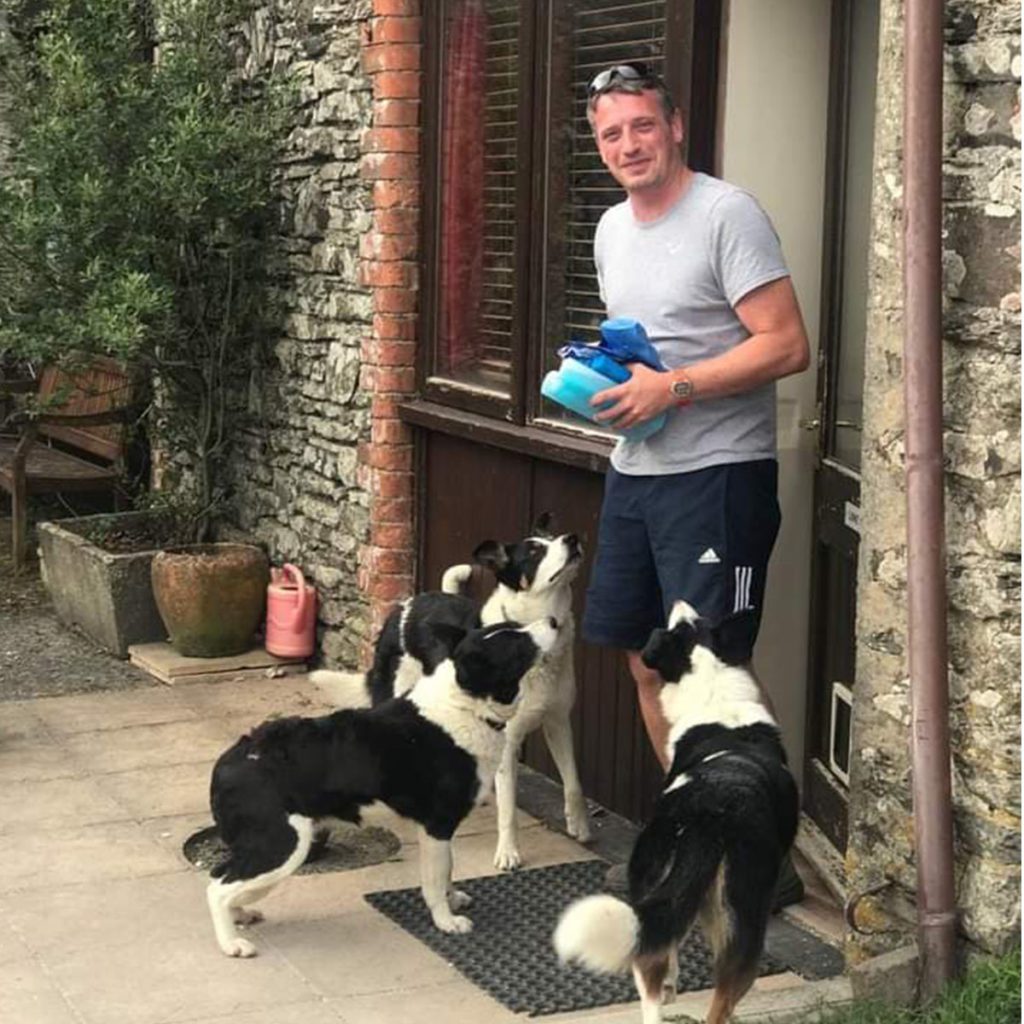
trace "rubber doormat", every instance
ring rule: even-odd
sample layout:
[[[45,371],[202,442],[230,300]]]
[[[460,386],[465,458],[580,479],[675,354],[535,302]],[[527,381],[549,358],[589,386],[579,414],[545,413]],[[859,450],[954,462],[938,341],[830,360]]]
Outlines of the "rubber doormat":
[[[597,859],[457,882],[458,888],[474,898],[466,913],[474,920],[474,930],[466,935],[448,935],[434,928],[419,888],[369,893],[365,898],[375,908],[430,947],[472,982],[513,1012],[524,1012],[531,1016],[599,1007],[637,999],[632,977],[603,976],[559,964],[550,940],[561,911],[575,898],[600,891],[608,864]],[[679,992],[711,987],[711,954],[696,928],[680,950]],[[798,968],[766,955],[760,973],[771,974]]]

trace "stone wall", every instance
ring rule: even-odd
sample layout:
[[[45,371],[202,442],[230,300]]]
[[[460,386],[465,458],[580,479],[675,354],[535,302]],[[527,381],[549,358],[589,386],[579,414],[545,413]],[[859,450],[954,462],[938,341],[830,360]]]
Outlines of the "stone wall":
[[[321,592],[320,647],[327,660],[354,668],[364,663],[367,640],[384,606],[410,589],[412,570],[412,444],[395,411],[395,398],[411,392],[418,212],[418,104],[405,97],[413,91],[401,75],[418,75],[419,54],[390,44],[420,33],[414,5],[400,0],[282,0],[264,9],[246,29],[249,75],[270,67],[289,70],[299,88],[295,123],[280,174],[279,286],[284,320],[269,369],[254,374],[248,399],[257,425],[236,440],[233,474],[236,525],[267,544],[275,562],[294,561]],[[399,75],[389,74],[396,59],[404,65]]]
[[[946,3],[944,178],[944,323],[946,495],[950,676],[957,889],[962,931],[972,943],[989,951],[1004,948],[1020,935],[1020,319],[1019,4],[1002,0],[987,3],[962,1]],[[860,905],[858,924],[874,935],[852,935],[849,952],[853,961],[904,941],[914,927],[915,868],[909,745],[910,704],[906,649],[906,528],[903,456],[901,149],[902,145],[902,2],[883,0],[866,370],[855,731],[847,867],[851,894],[891,878],[897,885]]]

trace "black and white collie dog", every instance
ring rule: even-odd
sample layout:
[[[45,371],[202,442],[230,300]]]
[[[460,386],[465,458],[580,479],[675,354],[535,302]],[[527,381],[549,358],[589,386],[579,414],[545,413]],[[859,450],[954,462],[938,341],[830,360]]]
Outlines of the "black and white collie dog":
[[[667,629],[654,630],[642,653],[643,662],[666,679],[660,700],[670,726],[669,749],[671,764],[652,818],[637,839],[628,867],[630,895],[628,904],[609,895],[594,895],[576,902],[563,913],[553,939],[560,958],[578,962],[595,971],[610,973],[632,970],[641,999],[643,1024],[661,1024],[663,1000],[674,996],[677,978],[677,947],[698,917],[714,956],[715,989],[708,1024],[723,1024],[756,978],[780,865],[795,836],[798,818],[798,792],[787,766],[779,728],[764,703],[757,683],[739,660],[735,639],[746,631],[743,612],[713,627],[684,602],[675,604]]]
[[[469,898],[451,887],[453,833],[490,788],[502,755],[506,725],[516,712],[523,675],[558,644],[561,630],[547,617],[525,626],[507,622],[463,633],[451,656],[443,661],[408,694],[367,709],[346,709],[321,717],[292,717],[264,722],[222,754],[213,769],[210,795],[214,820],[231,856],[214,871],[206,893],[218,944],[227,956],[253,957],[255,946],[237,933],[235,925],[260,919],[243,908],[262,897],[305,862],[320,819],[336,818],[359,823],[361,807],[378,800],[420,825],[421,888],[435,925],[444,932],[468,932],[473,922],[455,912],[467,906]]]
[[[582,561],[582,548],[575,534],[553,535],[550,513],[540,514],[530,535],[515,543],[483,542],[473,551],[473,561],[493,572],[497,585],[482,607],[459,592],[473,571],[470,564],[452,566],[444,573],[441,592],[428,592],[413,597],[394,607],[377,638],[372,666],[356,691],[345,692],[345,675],[322,670],[312,674],[312,679],[334,684],[344,706],[372,705],[408,690],[448,654],[452,626],[466,629],[507,620],[530,622],[551,616],[559,623],[558,636],[552,649],[542,656],[522,681],[522,699],[505,732],[505,748],[495,784],[499,834],[493,863],[501,870],[512,870],[521,864],[515,817],[516,774],[520,749],[526,737],[540,725],[562,781],[567,832],[582,843],[590,839],[590,827],[574,755],[570,715],[575,699],[575,673],[573,661],[574,626],[571,585]]]

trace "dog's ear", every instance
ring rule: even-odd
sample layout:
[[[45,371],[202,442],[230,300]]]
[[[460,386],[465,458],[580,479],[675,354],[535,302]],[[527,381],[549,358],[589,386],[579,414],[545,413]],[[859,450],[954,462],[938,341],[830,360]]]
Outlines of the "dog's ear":
[[[465,637],[468,631],[464,628],[453,623],[437,622],[430,627],[433,635],[447,650],[450,657],[455,650]]]
[[[710,630],[711,648],[714,654],[724,663],[731,666],[742,665],[750,660],[752,643],[755,627],[755,613],[752,608],[729,614]]]
[[[473,552],[473,561],[497,574],[509,564],[510,558],[508,547],[493,540],[488,540],[480,544]]]
[[[553,522],[553,516],[551,512],[547,511],[543,511],[536,518],[531,528],[532,534],[550,539],[554,537],[552,526]]]
[[[665,682],[672,684],[679,683],[692,669],[691,655],[694,644],[695,633],[690,623],[671,629],[655,629],[641,653],[641,659],[646,666],[657,671]]]
[[[659,628],[653,630],[641,653],[641,659],[646,667],[657,670],[664,657],[669,640],[669,630]]]

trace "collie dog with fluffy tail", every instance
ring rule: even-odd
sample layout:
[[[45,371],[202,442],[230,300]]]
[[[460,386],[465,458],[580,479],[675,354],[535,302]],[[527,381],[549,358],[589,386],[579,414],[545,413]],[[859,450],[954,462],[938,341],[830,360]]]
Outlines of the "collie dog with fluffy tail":
[[[673,607],[667,629],[654,630],[641,656],[666,682],[660,700],[670,726],[669,747],[671,765],[652,817],[638,838],[629,862],[629,903],[609,895],[591,895],[572,904],[563,914],[553,937],[559,957],[602,973],[632,972],[641,998],[643,1024],[661,1024],[663,1002],[675,996],[678,968],[677,947],[698,919],[713,953],[715,990],[707,1022],[723,1024],[755,980],[780,865],[795,836],[798,818],[798,791],[786,764],[780,731],[748,669],[738,663],[749,612],[739,612],[713,627],[683,601]]]

